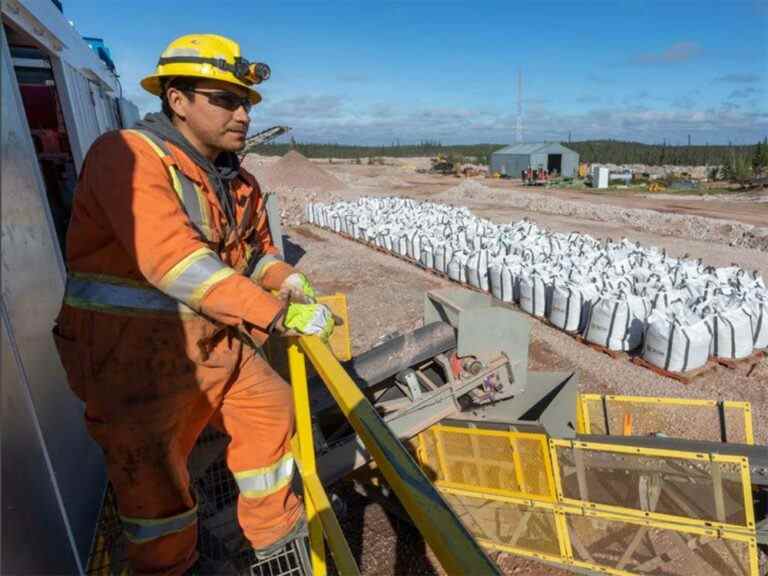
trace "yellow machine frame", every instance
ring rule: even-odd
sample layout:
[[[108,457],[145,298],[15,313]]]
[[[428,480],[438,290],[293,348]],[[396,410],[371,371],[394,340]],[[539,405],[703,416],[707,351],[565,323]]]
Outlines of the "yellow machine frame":
[[[713,400],[667,397],[655,397],[633,396],[589,394],[579,394],[577,410],[577,431],[582,434],[591,434],[591,424],[590,403],[598,402],[604,405],[604,402],[611,402],[628,404],[697,407],[718,409],[720,402]],[[745,438],[744,443],[754,445],[754,436],[752,420],[751,406],[749,402],[735,401],[722,401],[722,405],[725,410],[738,410],[742,412]]]

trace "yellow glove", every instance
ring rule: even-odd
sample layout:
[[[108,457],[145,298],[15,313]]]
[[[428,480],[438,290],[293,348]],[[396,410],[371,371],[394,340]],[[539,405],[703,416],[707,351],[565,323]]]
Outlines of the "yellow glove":
[[[335,323],[333,315],[327,307],[321,304],[310,304],[290,303],[287,309],[283,321],[284,327],[288,330],[307,335],[318,335],[324,340],[328,339],[333,331]]]
[[[284,300],[306,304],[312,304],[316,302],[316,292],[304,274],[297,272],[288,276],[283,282],[278,293],[278,297]]]

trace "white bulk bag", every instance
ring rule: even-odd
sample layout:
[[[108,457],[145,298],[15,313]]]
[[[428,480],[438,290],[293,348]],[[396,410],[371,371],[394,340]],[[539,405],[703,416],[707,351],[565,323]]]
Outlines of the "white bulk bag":
[[[687,317],[679,317],[654,310],[648,318],[643,349],[643,358],[659,367],[672,372],[685,372],[704,366],[708,360],[712,337],[706,321],[691,314]]]
[[[408,237],[406,234],[402,234],[398,239],[396,247],[396,253],[401,256],[406,256],[408,252]]]
[[[642,342],[644,330],[644,324],[648,311],[648,305],[646,299],[623,293],[608,293],[601,296],[590,307],[585,338],[589,341],[611,349],[627,351],[637,348]]]
[[[555,280],[553,284],[551,300],[548,316],[551,323],[561,329],[570,332],[582,332],[585,327],[591,302],[597,297],[598,292],[594,284],[580,284],[572,282]]]
[[[494,297],[502,301],[511,303],[516,300],[516,275],[512,267],[502,262],[492,265],[489,269],[489,275],[491,291]],[[519,265],[515,267],[519,270]]]
[[[519,305],[526,312],[532,315],[540,317],[544,317],[547,311],[548,295],[551,288],[550,280],[534,271],[532,274],[524,270],[519,276],[518,285]]]
[[[434,269],[435,265],[434,253],[432,243],[426,236],[421,239],[421,251],[419,263],[425,268],[430,270]]]
[[[496,298],[500,300],[503,300],[501,275],[502,273],[503,263],[499,261],[494,263],[489,266],[489,282],[491,294]]]
[[[406,255],[414,260],[418,261],[420,257],[420,239],[419,235],[417,231],[414,230],[407,233],[406,238]]]
[[[729,303],[727,304],[717,304],[710,309],[711,313],[707,315],[707,322],[713,335],[711,353],[715,357],[733,359],[745,358],[753,353],[752,313],[741,303]]]
[[[467,260],[466,269],[466,274],[469,284],[484,291],[489,291],[488,266],[488,254],[487,249],[472,253]]]
[[[768,292],[762,297],[754,295],[747,300],[747,304],[752,314],[753,348],[759,350],[768,347]]]
[[[670,289],[657,292],[650,297],[651,309],[662,313],[667,312],[671,308],[678,312],[680,307],[685,305],[688,295],[687,291],[676,289]]]
[[[454,252],[453,256],[448,266],[448,275],[450,279],[462,283],[466,283],[466,266],[467,257],[465,253],[461,252]]]
[[[452,257],[453,252],[450,246],[442,244],[435,247],[434,253],[435,251],[434,259],[435,268],[439,273],[447,274],[448,269],[448,265]]]

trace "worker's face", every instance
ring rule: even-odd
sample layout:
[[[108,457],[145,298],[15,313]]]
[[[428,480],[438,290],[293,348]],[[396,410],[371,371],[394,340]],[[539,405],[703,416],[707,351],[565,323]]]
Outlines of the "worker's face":
[[[172,100],[169,90],[169,98],[175,111],[184,121],[188,129],[199,143],[210,150],[236,152],[244,147],[250,120],[248,110],[250,106],[248,99],[248,91],[243,87],[216,80],[199,80],[196,85],[193,93],[182,93]]]

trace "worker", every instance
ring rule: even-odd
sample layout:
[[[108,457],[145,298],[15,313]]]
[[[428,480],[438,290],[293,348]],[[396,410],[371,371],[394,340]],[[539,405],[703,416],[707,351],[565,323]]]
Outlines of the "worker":
[[[314,290],[305,276],[281,260],[270,235],[263,195],[254,177],[240,166],[236,153],[244,147],[251,107],[262,99],[253,86],[268,78],[269,67],[245,61],[236,42],[218,35],[187,35],[174,40],[161,55],[155,72],[141,81],[142,88],[161,99],[162,112],[149,114],[132,130],[113,131],[98,138],[87,154],[78,185],[67,240],[68,279],[64,300],[53,335],[72,390],[85,402],[85,420],[89,433],[102,447],[126,537],[128,561],[136,574],[184,574],[196,561],[198,503],[191,487],[186,461],[201,432],[209,423],[231,436],[225,459],[239,487],[237,514],[253,559],[269,556],[307,528],[302,505],[290,488],[295,464],[289,445],[294,429],[291,389],[268,364],[259,348],[268,338],[294,334],[318,334],[326,338],[333,328],[333,314],[315,302]]]

